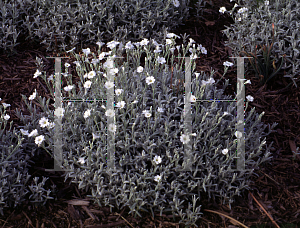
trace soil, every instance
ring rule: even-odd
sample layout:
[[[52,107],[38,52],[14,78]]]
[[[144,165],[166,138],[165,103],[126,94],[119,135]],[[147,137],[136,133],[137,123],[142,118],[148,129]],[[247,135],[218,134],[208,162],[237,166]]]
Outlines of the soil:
[[[277,227],[284,224],[300,224],[300,191],[299,187],[300,181],[299,167],[300,155],[293,157],[293,153],[300,144],[300,110],[299,106],[300,90],[300,83],[290,85],[291,80],[284,77],[285,72],[281,71],[267,84],[261,85],[253,70],[247,70],[244,78],[251,80],[251,84],[247,84],[245,93],[253,97],[254,101],[249,103],[248,111],[254,108],[257,113],[265,112],[261,121],[271,126],[274,122],[278,123],[273,132],[265,138],[268,146],[273,141],[271,152],[273,157],[270,163],[262,165],[256,174],[251,177],[252,182],[250,186],[251,190],[246,190],[241,196],[237,197],[231,207],[209,199],[207,195],[203,194],[201,201],[203,215],[197,222],[198,227],[238,227],[238,221],[248,227],[254,227],[259,224],[263,224],[267,227]],[[54,182],[58,187],[57,200],[50,200],[43,206],[35,208],[27,201],[18,207],[5,210],[5,215],[0,218],[0,227],[122,227],[184,227],[178,223],[180,218],[173,221],[171,215],[166,215],[153,217],[149,214],[143,213],[141,218],[128,214],[130,208],[126,207],[121,211],[113,210],[112,214],[107,207],[100,207],[86,200],[86,195],[91,194],[78,189],[77,185],[65,181],[60,176],[62,172],[45,172],[46,168],[53,169],[53,161],[45,151],[41,150],[41,155],[35,158],[35,163],[30,169],[30,175],[40,177],[45,176],[50,178],[51,182],[47,188]],[[47,59],[46,56],[59,56],[56,52],[49,53],[38,41],[25,40],[26,35],[21,35],[18,39],[19,45],[16,49],[17,53],[9,58],[4,52],[0,56],[0,96],[4,102],[12,105],[6,110],[13,121],[13,128],[22,125],[15,111],[16,107],[25,115],[31,115],[20,94],[28,97],[36,90],[41,97],[51,98],[50,105],[55,103],[44,81],[40,78],[32,78],[37,68],[35,61],[36,56],[43,59],[48,78],[54,71],[54,59]],[[185,25],[170,31],[176,34],[186,34],[207,49],[207,55],[196,60],[196,72],[203,71],[210,76],[211,68],[217,72],[213,76],[216,81],[222,77],[224,69],[223,63],[227,61],[232,62],[230,49],[225,47],[224,43],[227,39],[220,31],[234,22],[230,16],[218,13],[220,6],[224,6],[229,10],[235,3],[223,0],[213,0],[205,11],[202,19],[192,18],[185,22]],[[236,91],[237,74],[236,65],[230,67],[222,80],[229,79],[230,84],[223,93],[227,95],[234,95]],[[69,72],[73,75],[74,85],[79,80],[74,65],[72,65]],[[97,46],[92,44],[84,46],[90,48],[92,52],[97,53]],[[37,102],[33,101],[39,113],[43,111]],[[177,38],[176,42],[181,45],[182,41]],[[77,204],[70,200],[77,199]],[[71,58],[69,62],[76,61]],[[62,64],[67,60],[63,59]]]

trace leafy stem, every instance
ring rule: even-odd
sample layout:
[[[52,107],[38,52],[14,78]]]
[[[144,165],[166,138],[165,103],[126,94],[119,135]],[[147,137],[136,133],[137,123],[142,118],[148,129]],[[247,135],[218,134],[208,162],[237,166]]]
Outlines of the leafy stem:
[[[255,50],[255,54],[246,52],[247,51],[241,51],[240,54],[243,53],[247,55],[247,57],[253,57],[254,59],[254,64],[252,60],[253,59],[249,59],[252,66],[256,73],[256,77],[260,79],[260,85],[265,84],[269,81],[281,70],[283,63],[283,59],[284,57],[285,59],[286,55],[285,53],[282,57],[281,62],[279,67],[276,67],[275,63],[275,59],[271,60],[270,59],[270,53],[274,43],[274,23],[272,23],[272,34],[273,36],[271,45],[266,47],[264,44],[263,47],[260,44],[262,51],[263,49],[263,60],[258,58],[256,54],[257,48],[257,44]],[[275,70],[276,71],[272,70],[272,65]]]

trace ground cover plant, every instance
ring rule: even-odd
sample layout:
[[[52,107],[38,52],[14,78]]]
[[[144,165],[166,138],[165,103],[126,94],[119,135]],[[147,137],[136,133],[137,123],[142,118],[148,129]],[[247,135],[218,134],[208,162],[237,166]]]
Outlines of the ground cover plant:
[[[293,119],[296,117],[295,113],[297,113],[297,106],[295,106],[297,103],[297,94],[295,89],[292,90],[294,96],[288,96],[287,90],[281,90],[290,83],[286,80],[276,81],[263,87],[258,87],[258,83],[253,74],[252,79],[251,75],[247,75],[251,81],[251,85],[248,84],[246,88],[249,89],[250,93],[254,98],[254,102],[249,103],[249,106],[256,107],[259,111],[257,112],[266,112],[267,116],[262,118],[265,122],[274,123],[279,122],[278,128],[282,134],[271,134],[271,138],[267,138],[267,142],[276,141],[277,145],[275,145],[273,152],[275,156],[273,161],[273,165],[266,165],[266,167],[261,167],[257,174],[262,176],[256,180],[256,177],[254,183],[261,183],[255,186],[257,190],[255,197],[260,199],[260,203],[264,203],[263,199],[273,196],[274,201],[277,201],[276,197],[276,193],[272,192],[274,194],[268,194],[264,191],[260,191],[259,189],[263,189],[261,180],[265,177],[264,184],[264,188],[272,189],[269,187],[273,185],[269,183],[274,183],[272,179],[281,184],[281,177],[273,174],[274,170],[279,169],[281,170],[286,167],[284,165],[284,161],[287,162],[293,161],[292,166],[289,163],[289,167],[293,173],[297,169],[297,157],[295,157],[295,160],[292,160],[293,156],[290,148],[293,148],[293,141],[295,146],[297,142],[297,133],[295,134],[297,131],[296,128],[291,125],[287,128],[282,126],[286,126],[286,119],[288,119],[288,123],[293,120],[297,123],[297,119]],[[257,222],[258,218],[262,219],[262,221],[267,222],[271,220],[266,214],[262,215],[259,211],[260,207],[256,207],[250,193],[243,196],[238,202],[243,202],[241,199],[247,199],[243,204],[238,205],[237,201],[237,207],[232,206],[231,210],[225,205],[221,205],[214,201],[214,204],[210,203],[212,202],[202,203],[205,209],[212,211],[222,211],[223,213],[235,218],[242,218],[242,220],[237,219],[250,226],[250,221],[249,223],[245,222],[247,218],[257,216],[251,221],[257,220],[251,224],[260,223],[260,221]],[[214,31],[213,29],[211,38],[208,38],[203,42],[198,42],[204,45],[203,46],[209,47],[207,51],[208,53],[206,61],[204,57],[200,59],[198,64],[196,60],[196,68],[204,70],[210,73],[210,66],[220,70],[218,71],[222,73],[224,68],[223,63],[229,60],[228,57],[229,53],[227,52],[219,51],[214,44],[220,42],[217,38],[213,43],[214,37]],[[71,222],[75,226],[80,226],[80,221],[85,223],[87,219],[93,220],[93,212],[94,214],[101,213],[98,211],[102,211],[105,215],[100,216],[103,222],[105,218],[113,219],[119,216],[113,217],[113,212],[111,217],[105,216],[106,212],[104,207],[99,210],[91,205],[88,206],[90,209],[85,208],[89,204],[85,201],[78,200],[77,202],[69,201],[67,209],[70,217],[75,218]],[[215,4],[216,8],[212,7],[216,12],[211,15],[207,14],[207,19],[210,16],[216,15],[216,19],[212,19],[211,21],[207,21],[200,23],[195,28],[194,24],[190,24],[190,29],[189,34],[193,34],[193,39],[200,40],[197,29],[201,28],[201,25],[209,31],[212,22],[219,23],[219,17],[224,17],[218,13],[219,7]],[[208,222],[211,226],[215,225],[215,227],[226,227],[225,222],[230,225],[230,220],[227,220],[228,218],[222,222],[222,220],[219,215],[215,214],[214,216],[212,212],[204,212],[206,216],[202,221],[202,225],[207,226]],[[292,212],[285,214],[285,217],[278,217],[279,213],[269,207],[263,207],[268,209],[267,213],[273,217],[277,223],[280,223],[280,220],[288,222],[288,221],[292,222],[291,216],[296,218],[297,214]],[[120,226],[124,223],[123,227],[132,225],[133,226],[137,220],[136,218],[132,218],[129,216],[125,220],[124,214],[129,213],[124,210],[121,214],[123,221],[112,221],[106,220],[108,222],[104,222],[113,225],[114,227],[118,227],[118,222],[119,222]],[[41,153],[38,159],[44,160],[37,163],[41,166],[35,166],[35,168],[44,167],[39,169],[47,168],[45,167],[50,168],[53,163],[53,160],[47,156],[47,154],[41,149],[39,149]],[[37,88],[39,94],[46,94],[45,97],[49,97],[49,92],[46,88],[46,84],[43,84],[42,80],[38,80],[39,86],[30,88],[27,92],[27,97],[33,94],[35,88]],[[64,185],[62,180],[61,184],[60,189],[66,188],[65,190],[68,190],[71,196],[74,192],[79,199],[87,193],[82,190],[78,190],[76,186],[72,185],[71,186]],[[159,219],[147,222],[136,226],[144,227],[151,226],[155,221],[158,226],[161,222],[165,226],[171,226],[175,227],[175,224],[170,218],[169,223],[163,223],[167,221],[167,220],[167,216],[162,216],[166,221],[160,220]],[[270,98],[274,98],[274,95],[268,96],[269,92],[265,89],[270,89],[277,92],[278,98],[276,99],[282,99],[280,108],[276,106],[274,102],[270,102]],[[284,114],[289,116],[281,120],[277,115],[275,116],[271,115],[272,109],[271,110],[272,104],[275,108],[276,112],[283,112],[287,114]],[[229,69],[225,77],[228,76],[232,81],[236,80],[236,73],[233,69]],[[32,62],[32,72],[27,74],[31,81],[36,69],[36,66],[33,60],[35,60],[33,57]],[[33,217],[30,217],[30,221],[34,224],[37,220],[40,225],[42,223],[41,217],[37,217],[33,214]],[[226,92],[233,95],[234,90],[236,92],[235,83],[231,83],[231,92],[230,89],[230,85]],[[59,179],[57,175],[50,174],[41,170],[40,171],[45,175],[52,176],[52,180]],[[243,206],[239,205],[246,205],[250,203],[251,211],[245,209],[246,207],[244,206],[244,217],[241,213]],[[276,188],[285,188],[290,184],[286,180],[284,185],[276,185]],[[284,201],[279,202],[285,202],[286,205],[290,202],[285,200],[291,200],[291,205],[296,202],[290,198],[286,197]],[[28,218],[24,215],[27,213],[23,209],[24,213],[20,211],[24,221],[27,222],[29,217]],[[4,98],[5,103],[9,103],[16,107],[16,102],[9,102],[8,98]],[[297,181],[297,174],[293,174],[293,178],[290,179],[291,183]],[[285,135],[289,135],[295,139],[293,140],[285,140],[287,136]],[[93,49],[96,54],[97,50],[97,46],[90,46],[92,51]],[[7,212],[7,215],[9,215],[13,218],[17,214]],[[216,61],[218,54],[224,61]],[[64,213],[60,211],[57,216],[64,217]],[[53,70],[53,64],[49,64],[49,71]],[[38,172],[37,169],[32,169],[31,172],[36,174]],[[45,204],[51,207],[51,205],[57,205],[57,203],[52,203],[51,204],[49,200],[49,204]],[[289,169],[285,169],[284,172],[289,176]],[[283,106],[285,109],[289,109],[289,112],[284,112]],[[8,108],[9,113],[13,117],[13,113]],[[269,110],[267,104],[266,100],[270,103]],[[61,197],[61,194],[64,190],[60,190],[60,194],[57,195]],[[223,5],[229,9],[228,3]],[[280,200],[280,192],[281,191],[277,190],[278,194]],[[220,75],[216,74],[217,77],[221,78],[222,74]],[[41,112],[42,110],[38,104],[35,102],[39,108]],[[26,108],[22,109],[26,114]],[[277,140],[279,136],[281,136],[281,140]],[[284,205],[284,207],[285,209],[290,208]],[[178,32],[172,31],[176,34],[180,34]],[[222,35],[215,37],[222,38]],[[72,199],[68,194],[65,199],[69,197]],[[214,54],[208,52],[212,50]],[[10,82],[12,81],[6,80],[4,82]],[[140,62],[142,63],[143,59],[142,57]],[[279,165],[275,164],[280,161]],[[291,192],[290,188],[286,189]],[[73,82],[76,80],[74,76]],[[274,206],[280,208],[279,205]],[[104,223],[101,227],[105,227]],[[206,33],[209,37],[209,32]],[[22,101],[17,104],[22,104]],[[290,129],[290,132],[285,130]],[[280,150],[280,147],[285,148]],[[109,214],[109,209],[106,213]],[[279,82],[283,84],[280,86]],[[45,93],[43,91],[45,86]],[[257,91],[261,92],[263,93],[257,93]],[[77,205],[81,204],[81,206],[75,206]],[[36,84],[35,82],[30,84]],[[177,89],[180,89],[179,85]],[[65,222],[66,225],[69,222]],[[65,217],[67,220],[68,216]],[[23,67],[19,69],[24,69]],[[295,189],[295,194],[297,193]],[[292,215],[288,218],[286,217]],[[97,220],[95,216],[94,218],[96,220]],[[287,142],[288,144],[283,143]],[[284,159],[289,160],[285,161]],[[34,213],[37,213],[36,210]],[[230,76],[230,72],[232,73]],[[216,78],[216,82],[218,78]],[[290,109],[287,107],[291,107]],[[296,221],[295,219],[292,221]],[[177,53],[173,54],[176,55]],[[249,203],[248,201],[249,196]],[[288,158],[291,157],[291,159]],[[49,161],[46,160],[49,159]],[[259,198],[264,197],[265,198]],[[97,222],[94,223],[97,224]]]

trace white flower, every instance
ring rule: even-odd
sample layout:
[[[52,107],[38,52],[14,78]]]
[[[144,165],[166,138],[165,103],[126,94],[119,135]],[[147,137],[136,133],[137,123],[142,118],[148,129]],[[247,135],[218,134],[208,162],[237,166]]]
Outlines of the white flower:
[[[156,175],[154,179],[157,183],[158,182],[161,180],[161,176],[160,175]]]
[[[87,109],[89,110],[85,111],[84,116],[85,119],[89,117],[91,113],[91,109]]]
[[[103,52],[99,55],[98,59],[101,60],[105,57],[105,52]]]
[[[197,55],[195,53],[193,56],[193,54],[189,57],[192,59],[196,59],[197,57]]]
[[[122,93],[123,89],[116,89],[115,92],[116,95],[118,96]]]
[[[167,63],[166,62],[166,61],[164,57],[158,57],[157,61],[161,64]]]
[[[200,73],[195,73],[197,79],[199,77]]]
[[[243,135],[241,132],[237,131],[236,130],[235,135],[237,138],[241,138]]]
[[[152,117],[151,116],[152,114],[148,111],[150,110],[144,110],[142,113],[144,114],[146,118]]]
[[[172,40],[170,39],[166,39],[166,45],[172,44]]]
[[[48,126],[49,124],[49,122],[47,118],[43,117],[42,117],[39,122],[40,126],[43,128]]]
[[[178,0],[173,0],[173,3],[175,7],[179,7],[180,4]]]
[[[90,71],[88,74],[88,78],[90,79],[94,77],[95,77],[96,73],[95,71]]]
[[[106,43],[102,42],[99,41],[95,43],[100,47],[104,45]]]
[[[7,113],[4,117],[5,120],[8,120],[10,117]]]
[[[154,162],[157,164],[160,164],[162,160],[161,157],[156,155],[154,158]]]
[[[144,38],[146,39],[143,39],[140,43],[141,46],[147,45],[149,43],[148,39]]]
[[[209,80],[205,83],[209,84],[212,84],[216,81],[212,78],[208,79]]]
[[[188,143],[190,140],[188,134],[187,136],[183,134],[183,135],[180,136],[180,141],[184,144]]]
[[[228,149],[223,149],[222,152],[225,156],[228,152]]]
[[[247,98],[247,100],[251,102],[255,99],[250,95],[249,95],[245,97]]]
[[[173,33],[169,33],[165,36],[168,38],[173,38],[174,36],[178,38],[180,38],[180,37]]]
[[[173,54],[175,49],[175,48],[173,47],[169,49]]]
[[[141,66],[140,65],[137,69],[137,72],[140,73],[143,71],[143,67]]]
[[[190,100],[192,102],[196,102],[196,97],[193,95],[191,95]]]
[[[162,108],[158,108],[157,111],[162,113],[164,109]]]
[[[116,131],[116,125],[114,124],[110,124],[108,128],[109,131],[114,132]]]
[[[269,1],[266,1],[264,2],[267,7],[269,5]]]
[[[63,117],[64,115],[65,110],[64,109],[59,107],[60,108],[55,109],[55,113],[54,111],[55,116],[59,117]]]
[[[70,64],[68,63],[66,63],[64,64],[66,68],[70,67]]]
[[[115,48],[117,45],[117,44],[121,43],[117,41],[112,41],[108,43],[107,42],[107,47],[109,47],[111,49]]]
[[[155,80],[153,76],[149,77],[147,77],[146,80],[146,82],[148,85],[154,83]]]
[[[85,82],[84,85],[85,88],[90,88],[92,83],[89,79],[88,81]]]
[[[212,84],[216,81],[212,78],[211,78],[206,81],[202,80],[202,86],[208,84]]]
[[[80,67],[80,62],[79,61],[75,61],[72,63],[76,64],[77,67]]]
[[[86,163],[85,162],[84,158],[82,157],[80,158],[79,158],[78,162],[82,164]]]
[[[110,58],[107,59],[107,60],[103,65],[104,68],[113,68],[114,67],[113,63],[114,64],[113,60]]]
[[[242,8],[238,10],[238,13],[242,14],[246,12],[247,11],[249,10],[245,7],[242,7]]]
[[[31,96],[30,94],[29,100],[32,100],[36,98],[36,90]]]
[[[194,43],[196,42],[191,38],[189,38],[189,42],[188,46],[189,46]]]
[[[42,135],[39,136],[35,138],[35,142],[39,147],[41,144],[44,140],[44,136]]]
[[[131,41],[130,41],[126,43],[125,48],[126,49],[133,49],[134,47],[132,43],[131,45]]]
[[[28,136],[28,137],[32,137],[37,135],[38,133],[37,129],[33,130]]]
[[[105,84],[105,86],[108,90],[109,89],[114,87],[114,83],[109,81],[108,80]]]
[[[84,55],[89,55],[90,53],[90,48],[86,48],[88,49],[82,49],[82,51],[86,54]]]
[[[207,51],[205,47],[202,47],[201,50],[202,54],[207,54]]]
[[[74,85],[69,85],[63,88],[65,89],[63,90],[67,91],[71,91],[74,87]]]
[[[37,68],[37,71],[35,73],[33,78],[37,78],[38,76],[42,74]]]
[[[154,53],[160,53],[162,51],[159,46],[156,46],[156,50],[155,48]]]
[[[227,61],[223,63],[223,65],[228,67],[233,66],[233,63],[232,63],[228,61]]]
[[[2,100],[0,97],[0,102]]]
[[[219,12],[225,14],[223,13],[227,10],[226,9],[225,7],[221,7],[219,10]]]
[[[108,109],[105,113],[106,116],[113,117],[115,115],[114,110],[110,109],[109,111]]]
[[[4,107],[5,108],[9,107],[10,106],[12,105],[6,103],[2,103],[2,104]]]
[[[29,135],[28,130],[26,130],[20,129],[20,130],[23,135]]]
[[[109,73],[112,75],[116,75],[114,74],[118,73],[118,69],[116,68],[112,68],[114,69],[109,70]]]
[[[228,112],[224,112],[223,115],[224,116],[230,114]]]
[[[119,102],[118,102],[116,106],[116,107],[123,108],[124,108],[124,107],[126,103],[123,101]]]

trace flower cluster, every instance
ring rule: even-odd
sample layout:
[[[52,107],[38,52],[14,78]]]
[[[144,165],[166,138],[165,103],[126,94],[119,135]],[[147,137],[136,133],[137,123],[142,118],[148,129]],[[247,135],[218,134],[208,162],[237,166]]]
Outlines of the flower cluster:
[[[75,63],[81,71],[81,92],[76,96],[71,78],[63,88],[63,96],[76,99],[80,98],[89,99],[88,94],[94,95],[104,91],[113,92],[116,105],[112,108],[104,105],[100,106],[93,104],[82,102],[79,108],[74,108],[73,104],[66,107],[57,108],[54,112],[55,116],[65,121],[62,127],[64,132],[63,166],[72,171],[66,173],[65,179],[72,178],[72,183],[78,183],[80,188],[92,188],[92,197],[100,199],[105,193],[117,195],[125,203],[133,206],[132,210],[138,211],[140,204],[134,203],[142,199],[141,204],[164,206],[163,199],[159,198],[154,200],[155,194],[163,188],[168,192],[167,198],[175,200],[167,209],[175,208],[180,209],[178,202],[180,196],[172,193],[174,186],[180,183],[183,194],[190,192],[198,185],[215,196],[224,197],[231,202],[231,198],[241,190],[243,186],[233,193],[228,181],[234,182],[228,176],[232,177],[232,170],[224,170],[223,166],[231,167],[236,157],[234,135],[238,140],[244,136],[243,132],[236,131],[233,135],[233,127],[236,123],[233,113],[234,107],[226,102],[217,102],[213,105],[199,105],[196,99],[203,100],[212,99],[211,94],[216,94],[215,99],[223,98],[221,93],[215,93],[215,79],[199,73],[194,74],[190,101],[195,106],[196,112],[192,112],[192,122],[197,123],[192,132],[184,133],[180,132],[183,126],[173,119],[181,116],[177,108],[183,103],[184,95],[172,98],[165,85],[171,75],[167,70],[161,73],[160,69],[167,69],[166,65],[167,61],[166,57],[174,46],[174,40],[175,34],[166,34],[167,39],[166,46],[167,51],[161,50],[159,45],[153,41],[156,52],[150,54],[150,41],[144,39],[140,42],[132,44],[126,43],[128,53],[140,56],[141,50],[145,50],[147,55],[144,66],[136,62],[132,67],[125,63],[121,66],[114,63],[113,56],[120,56],[116,51],[116,46],[120,43],[113,41],[106,44],[113,50],[104,54],[100,52],[98,58],[88,49],[83,49],[84,55],[81,60],[90,63],[86,58],[89,54],[94,56],[89,67],[83,69],[79,57]],[[22,134],[31,137],[35,136],[35,143],[50,153],[48,149],[53,150],[53,136],[56,132],[52,131],[54,124],[49,120],[54,118],[53,112],[49,111],[47,119],[46,112],[38,116],[35,122],[36,126],[26,126],[27,130],[21,129]],[[111,150],[104,146],[109,135],[114,136],[115,144],[115,158],[124,171],[119,178],[117,173],[112,174],[110,181],[117,187],[112,189],[105,189],[103,181],[107,181],[107,174],[111,175],[111,171],[104,169],[103,165],[109,160],[105,155]],[[192,144],[192,151],[198,180],[204,181],[191,181],[186,179],[189,175],[180,174],[177,168],[184,167],[186,163],[182,163],[182,150]],[[198,44],[197,53],[194,42],[191,38],[186,50],[182,45],[183,52],[190,51],[191,66],[198,53],[206,54],[206,49]],[[258,155],[253,152],[247,158],[246,164],[252,169],[259,164],[250,160]],[[210,184],[211,176],[221,183],[218,187],[225,195],[218,195],[218,191],[214,189],[215,184]],[[41,71],[37,71],[34,77],[42,76],[50,89],[49,82],[53,82],[53,76],[47,81],[45,75]],[[146,189],[143,193],[132,189],[133,185],[127,186],[130,182],[139,187],[145,186],[152,191]],[[44,108],[45,106],[35,90],[29,100],[36,99]],[[120,115],[123,119],[110,123],[105,127],[104,122]],[[224,65],[224,74],[233,63],[226,61]],[[253,145],[248,151],[255,151],[258,145]],[[236,181],[242,182],[245,177],[238,177]],[[178,72],[185,73],[172,64]],[[253,135],[251,132],[246,134],[245,140],[249,140],[246,135]],[[104,63],[99,63],[103,58],[107,58]],[[253,101],[252,97],[248,94],[247,99]],[[70,64],[66,63],[64,67],[68,68]],[[206,175],[203,170],[210,170]],[[135,52],[133,44],[139,51]],[[248,79],[245,84],[251,83]],[[245,129],[249,128],[246,122]],[[182,180],[178,181],[178,175]],[[104,44],[98,43],[99,47]],[[155,62],[150,64],[151,59]],[[118,77],[113,78],[117,73]],[[188,48],[193,45],[193,49]],[[70,76],[65,73],[65,77]],[[75,165],[80,168],[75,169]]]
[[[44,135],[38,135],[37,128],[30,132],[21,129],[22,134],[31,137],[36,137],[35,142],[39,147],[45,139]],[[114,74],[114,75],[118,73],[118,68],[114,68],[112,58],[114,55],[112,57],[108,57],[108,59],[103,65],[105,69],[110,70],[110,73]],[[42,129],[46,127],[49,129],[53,128],[55,124],[54,123],[50,123],[48,119],[44,117],[42,117],[39,122]],[[167,33],[166,45],[174,44],[172,38],[179,37],[172,33]],[[88,73],[84,74],[84,78],[93,79],[97,75],[94,69]],[[94,58],[92,62],[98,62],[103,59],[105,55],[110,55],[112,51],[108,52],[100,53],[98,60]],[[180,141],[184,144],[188,143],[190,140],[189,136],[184,134],[180,137]],[[155,80],[154,76],[148,76],[145,80],[148,85],[154,84]],[[215,83],[215,79],[211,78],[206,81],[202,79],[202,86]],[[106,44],[109,48],[114,49],[120,42],[112,41]],[[111,109],[104,112],[107,117],[115,117],[115,111]],[[134,44],[137,46],[145,46],[150,42],[146,39],[144,39],[140,42]],[[90,89],[92,84],[92,80],[87,80],[84,84],[84,89]],[[107,129],[112,132],[116,132],[117,128],[116,124],[110,124]],[[117,103],[116,106],[117,108],[122,109],[125,107],[126,103],[122,100]],[[57,109],[55,114],[58,116],[63,117],[65,111],[62,107],[62,109]],[[105,84],[105,88],[109,89],[114,87],[114,83],[108,80]],[[83,117],[86,119],[90,117],[92,110],[88,109],[84,112]],[[146,118],[150,118],[152,115],[149,110],[143,110],[142,113]],[[157,56],[157,62],[161,64],[165,64],[166,62],[165,58]],[[74,89],[75,85],[69,85],[63,88],[67,93],[73,89]],[[198,52],[199,50],[204,54],[208,53],[202,45],[198,45]],[[115,95],[120,96],[124,91],[123,89],[115,89]],[[137,66],[136,72],[141,74],[145,69],[141,66]],[[231,66],[233,66],[233,63],[227,61],[223,64],[226,69]],[[126,50],[134,48],[130,41],[125,45]],[[87,56],[91,53],[89,48],[83,49],[83,53]],[[29,101],[35,99],[37,94],[36,91],[29,97]],[[34,75],[34,79],[42,74],[38,69]],[[159,50],[159,46],[155,41],[153,42],[156,46],[156,53],[162,52]],[[195,103],[197,98],[193,95],[191,95],[190,101]],[[157,111],[163,114],[164,109],[158,106]],[[93,132],[93,140],[100,137]],[[189,46],[194,43],[194,40],[190,38]],[[247,96],[247,100],[253,101],[253,97]],[[193,54],[193,50],[190,47],[189,51]],[[77,65],[79,65],[79,61],[73,62]],[[67,63],[65,63],[66,68],[67,67],[71,66]],[[107,78],[107,76],[104,72],[103,77]],[[136,100],[131,103],[136,103],[139,101]],[[198,77],[199,73],[196,73],[196,78]],[[104,44],[99,42],[98,45],[102,45]],[[249,79],[245,84],[250,83]],[[224,116],[229,113],[224,112]],[[80,158],[80,163],[84,161]],[[193,59],[194,55],[191,55],[192,60]],[[194,132],[192,135],[197,136]],[[105,106],[101,106],[105,109]],[[196,47],[193,45],[194,49]]]
[[[237,13],[238,13],[237,21],[242,21],[242,19],[246,19],[248,16],[248,8],[244,7],[243,7],[239,9]],[[223,14],[227,11],[226,8],[227,7],[221,7],[219,10],[219,12]],[[233,11],[237,6],[238,8],[238,3],[237,5],[236,2],[230,13],[231,16]],[[268,6],[269,5],[269,1],[264,1],[265,6]],[[235,0],[230,0],[230,2],[234,1]]]

